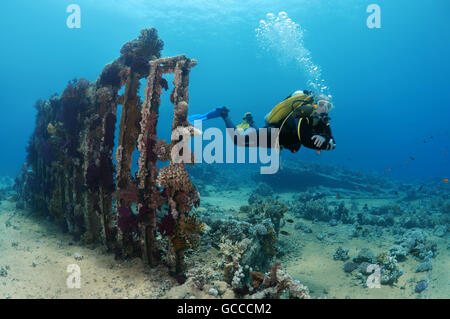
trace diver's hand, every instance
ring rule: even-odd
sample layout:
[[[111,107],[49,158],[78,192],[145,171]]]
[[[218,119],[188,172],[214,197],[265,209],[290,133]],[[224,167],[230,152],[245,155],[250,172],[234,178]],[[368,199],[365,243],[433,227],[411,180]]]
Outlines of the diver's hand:
[[[228,118],[228,113],[229,115],[230,110],[225,107],[222,107],[217,109],[220,111],[220,116],[224,119]]]
[[[323,144],[326,140],[325,137],[319,135],[315,135],[311,138],[314,142],[314,146],[318,148],[321,148]]]
[[[327,146],[327,150],[334,150],[336,146],[336,144],[333,139],[330,139],[330,140]]]

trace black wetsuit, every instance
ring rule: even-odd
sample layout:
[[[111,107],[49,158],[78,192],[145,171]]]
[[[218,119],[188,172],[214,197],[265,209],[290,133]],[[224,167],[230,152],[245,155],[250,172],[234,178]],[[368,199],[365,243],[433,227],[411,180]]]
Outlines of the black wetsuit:
[[[305,118],[301,119],[300,130],[298,134],[298,127],[300,119],[296,119],[291,117],[285,123],[280,133],[280,146],[293,152],[297,152],[302,145],[308,148],[318,150],[326,150],[331,139],[335,142],[329,123],[326,121],[318,120],[316,125],[313,125],[314,120],[311,118]],[[312,137],[315,135],[319,135],[325,138],[325,141],[320,148],[315,147]]]
[[[279,137],[279,143],[281,147],[289,150],[294,153],[298,151],[302,145],[308,148],[318,150],[325,150],[328,148],[330,140],[332,139],[335,145],[335,140],[332,134],[328,121],[319,119],[314,120],[310,117],[299,118],[295,118],[291,116],[291,117],[287,119],[282,128]],[[252,146],[260,146],[260,142],[259,135],[260,131],[256,129],[257,145],[250,145],[250,140],[249,135],[253,133],[246,132],[242,135],[245,135],[245,145],[239,142],[238,136],[233,136],[234,144],[247,147]],[[319,135],[325,138],[325,141],[320,148],[316,147],[312,138],[315,135]],[[277,126],[266,126],[267,132],[267,140],[266,145],[270,147],[271,143],[271,132],[270,128],[274,128]],[[299,124],[300,119],[301,120],[300,127],[300,132],[298,132]],[[316,125],[312,124],[316,121]]]

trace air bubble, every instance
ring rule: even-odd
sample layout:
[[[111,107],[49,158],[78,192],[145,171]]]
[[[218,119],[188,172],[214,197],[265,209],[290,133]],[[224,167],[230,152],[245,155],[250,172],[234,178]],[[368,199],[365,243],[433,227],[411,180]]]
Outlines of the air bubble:
[[[286,12],[283,11],[278,13],[278,17],[281,19],[287,19],[287,17],[288,17]]]
[[[302,27],[289,18],[286,12],[283,11],[278,13],[277,17],[272,13],[266,14],[266,20],[260,20],[260,28],[256,29],[257,37],[258,42],[262,50],[273,54],[280,64],[285,65],[293,62],[298,68],[303,71],[306,77],[308,85],[317,93],[327,91],[329,88],[322,77],[321,70],[319,66],[313,63],[310,51],[304,47],[303,40],[304,31]]]

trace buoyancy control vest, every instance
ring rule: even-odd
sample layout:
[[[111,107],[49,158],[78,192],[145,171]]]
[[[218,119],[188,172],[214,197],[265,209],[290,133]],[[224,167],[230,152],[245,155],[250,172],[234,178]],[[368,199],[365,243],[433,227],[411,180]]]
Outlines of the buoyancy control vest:
[[[288,117],[292,115],[296,118],[305,117],[311,116],[315,109],[314,104],[313,106],[314,98],[312,95],[304,93],[304,91],[296,91],[284,100],[275,106],[271,111],[266,117],[266,124],[277,127],[281,127],[281,125]]]

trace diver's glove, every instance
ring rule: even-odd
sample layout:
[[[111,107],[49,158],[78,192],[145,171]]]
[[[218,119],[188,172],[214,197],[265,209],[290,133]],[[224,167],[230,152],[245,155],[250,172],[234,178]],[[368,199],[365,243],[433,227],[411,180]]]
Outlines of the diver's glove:
[[[326,139],[325,137],[318,135],[313,135],[311,139],[313,140],[314,144],[315,147],[320,148],[321,148],[324,143],[325,143]]]
[[[333,139],[329,139],[331,140],[329,141],[326,149],[329,150],[334,150],[336,146],[336,144]]]
[[[218,108],[216,109],[220,112],[220,116],[224,119],[228,118],[228,113],[229,115],[230,110],[225,107],[220,107],[222,108]]]

